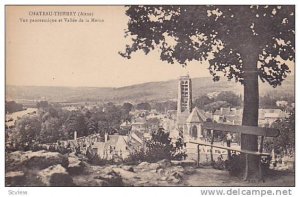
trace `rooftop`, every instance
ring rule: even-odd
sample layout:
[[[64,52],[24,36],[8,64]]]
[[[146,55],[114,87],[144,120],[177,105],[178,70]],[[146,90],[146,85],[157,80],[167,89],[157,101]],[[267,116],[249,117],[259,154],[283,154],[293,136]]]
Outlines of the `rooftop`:
[[[207,118],[204,111],[202,110],[200,110],[196,107],[195,107],[187,119],[186,122],[191,123],[196,123],[203,122],[207,120]]]

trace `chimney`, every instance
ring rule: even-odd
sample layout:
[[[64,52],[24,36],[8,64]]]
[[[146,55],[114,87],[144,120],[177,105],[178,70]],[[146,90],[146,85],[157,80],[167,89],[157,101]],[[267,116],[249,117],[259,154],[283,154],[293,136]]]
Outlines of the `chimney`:
[[[77,131],[74,131],[74,140],[77,140]]]
[[[108,139],[108,135],[109,134],[105,133],[104,138],[104,142],[106,143]]]

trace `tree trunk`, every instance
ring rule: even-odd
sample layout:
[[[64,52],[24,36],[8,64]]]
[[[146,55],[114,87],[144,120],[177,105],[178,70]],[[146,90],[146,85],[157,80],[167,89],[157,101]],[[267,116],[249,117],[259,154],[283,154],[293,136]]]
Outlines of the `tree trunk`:
[[[244,107],[243,112],[242,125],[249,126],[258,126],[258,118],[259,96],[258,82],[257,65],[257,60],[258,56],[256,54],[254,50],[248,50],[246,54],[243,58],[244,80]],[[253,155],[249,155],[246,157],[245,155],[244,178],[246,180],[253,179],[257,179],[258,175],[258,157]],[[241,134],[241,149],[246,150],[254,151],[258,151],[258,137],[254,135],[249,135]]]

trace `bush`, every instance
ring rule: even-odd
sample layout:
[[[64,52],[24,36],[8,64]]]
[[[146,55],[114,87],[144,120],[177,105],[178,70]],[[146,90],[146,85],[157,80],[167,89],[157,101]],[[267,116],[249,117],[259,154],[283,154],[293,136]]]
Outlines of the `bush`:
[[[174,144],[171,140],[168,133],[165,132],[164,129],[160,128],[155,132],[152,133],[152,137],[151,140],[146,141],[145,148],[146,149],[141,149],[138,151],[133,152],[126,161],[128,163],[134,164],[139,163],[144,161],[149,162],[156,162],[164,159],[171,160],[171,159],[176,160],[181,160],[185,158],[187,156],[184,150],[184,144],[182,139],[180,137]]]

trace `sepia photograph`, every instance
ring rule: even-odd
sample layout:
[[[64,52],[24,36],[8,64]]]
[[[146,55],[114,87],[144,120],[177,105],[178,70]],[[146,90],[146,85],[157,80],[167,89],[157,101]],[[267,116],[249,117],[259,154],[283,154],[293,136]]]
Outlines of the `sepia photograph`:
[[[5,5],[5,187],[183,187],[295,187],[295,9],[296,5],[235,5]]]

